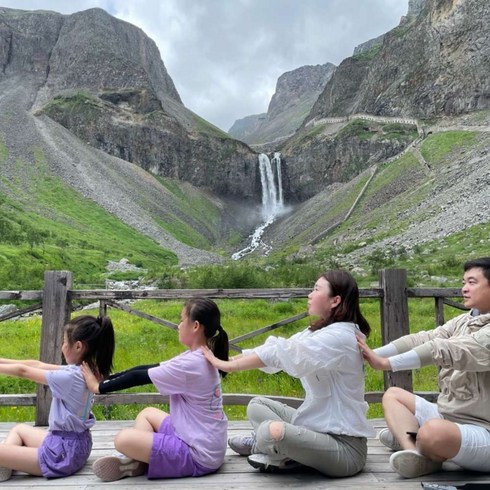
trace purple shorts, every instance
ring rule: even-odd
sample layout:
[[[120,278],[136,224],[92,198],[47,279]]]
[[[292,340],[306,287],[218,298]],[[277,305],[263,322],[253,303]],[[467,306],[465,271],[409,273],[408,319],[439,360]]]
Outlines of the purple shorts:
[[[68,431],[57,431],[49,432],[38,451],[38,460],[40,468],[44,477],[49,478],[65,477],[74,474],[84,466],[88,459],[92,448],[92,439],[90,431],[89,430],[79,433]]]
[[[185,477],[192,476],[196,477],[215,472],[217,470],[206,468],[194,461],[188,445],[176,436],[174,427],[168,415],[163,421],[158,432],[154,434],[147,476],[149,479]]]

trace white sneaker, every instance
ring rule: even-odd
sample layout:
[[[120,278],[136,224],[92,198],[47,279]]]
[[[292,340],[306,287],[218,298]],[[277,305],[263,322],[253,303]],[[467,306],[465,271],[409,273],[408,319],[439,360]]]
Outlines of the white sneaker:
[[[402,450],[391,455],[390,462],[392,469],[405,478],[414,478],[425,475],[438,472],[442,470],[442,463],[433,461],[427,458],[415,450]]]
[[[93,463],[92,468],[94,474],[104,481],[115,481],[125,477],[132,477],[142,475],[145,471],[147,467],[147,464],[137,460],[133,459],[121,454],[114,456],[108,456],[99,458]]]
[[[388,428],[383,428],[379,433],[378,437],[380,442],[385,446],[389,448],[394,451],[398,451],[402,450],[402,448],[400,444]]]
[[[289,458],[285,458],[281,456],[275,457],[270,455],[257,453],[259,454],[251,454],[247,459],[248,463],[253,467],[258,469],[262,472],[273,472],[292,471],[297,470],[305,467],[297,462]]]

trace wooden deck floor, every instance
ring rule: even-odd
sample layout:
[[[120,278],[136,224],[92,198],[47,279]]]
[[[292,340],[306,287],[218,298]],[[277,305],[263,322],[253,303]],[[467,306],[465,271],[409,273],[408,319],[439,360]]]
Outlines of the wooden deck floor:
[[[368,462],[363,472],[351,478],[331,479],[317,473],[292,474],[284,475],[261,473],[250,466],[245,457],[240,457],[228,449],[225,463],[217,473],[199,478],[190,478],[159,480],[147,480],[144,476],[124,479],[116,482],[102,482],[91,472],[91,465],[94,460],[113,451],[113,437],[121,428],[131,426],[131,421],[115,421],[109,422],[99,421],[92,430],[94,445],[90,459],[82,471],[67,478],[49,480],[39,477],[34,477],[15,472],[11,479],[0,484],[0,490],[11,488],[41,488],[54,487],[72,490],[79,489],[95,489],[115,487],[121,490],[140,488],[151,489],[215,489],[220,490],[293,488],[318,489],[343,489],[348,488],[421,490],[421,481],[450,485],[459,485],[470,482],[486,482],[490,489],[490,475],[459,471],[449,465],[444,472],[416,479],[407,480],[400,477],[390,469],[388,462],[391,452],[379,443],[378,439],[370,439]],[[251,428],[247,421],[230,422],[229,435],[248,434]],[[14,423],[0,423],[0,438],[2,439]],[[377,431],[384,426],[384,420],[372,420]]]

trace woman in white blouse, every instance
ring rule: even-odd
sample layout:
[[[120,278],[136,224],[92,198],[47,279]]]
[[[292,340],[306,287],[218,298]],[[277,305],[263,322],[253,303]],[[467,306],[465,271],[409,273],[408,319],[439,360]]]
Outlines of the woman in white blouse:
[[[364,399],[364,381],[363,360],[356,341],[356,335],[367,336],[370,330],[369,324],[360,312],[358,286],[350,273],[342,270],[332,270],[321,275],[308,297],[308,314],[320,317],[307,328],[289,338],[270,336],[263,345],[247,351],[227,361],[218,360],[208,349],[203,349],[209,361],[220,370],[228,372],[262,368],[267,372],[276,372],[282,370],[290,375],[300,379],[305,391],[305,398],[298,410],[264,397],[257,397],[251,400],[247,409],[247,414],[254,429],[252,436],[236,436],[228,440],[231,449],[242,455],[247,455],[249,464],[263,471],[280,471],[308,467],[314,468],[330,477],[344,477],[354,475],[364,468],[367,452],[367,437],[373,437],[375,432],[365,416],[368,406]]]

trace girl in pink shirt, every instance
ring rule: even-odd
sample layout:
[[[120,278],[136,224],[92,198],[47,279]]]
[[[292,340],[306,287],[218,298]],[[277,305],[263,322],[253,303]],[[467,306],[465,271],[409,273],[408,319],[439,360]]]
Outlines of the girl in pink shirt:
[[[183,353],[158,365],[141,366],[113,375],[107,380],[100,383],[90,371],[85,368],[87,384],[94,393],[104,393],[143,384],[153,383],[160,393],[170,397],[170,413],[149,406],[139,413],[132,428],[124,429],[115,436],[115,448],[122,454],[99,458],[93,465],[93,472],[104,481],[113,481],[124,477],[141,475],[146,472],[148,478],[170,478],[203,475],[214,472],[223,464],[227,443],[227,419],[223,411],[219,371],[207,361],[200,347],[207,346],[222,360],[228,360],[228,337],[220,322],[220,311],[214,302],[205,298],[193,298],[186,303],[181,314],[181,321],[178,328],[180,342],[190,349]]]

